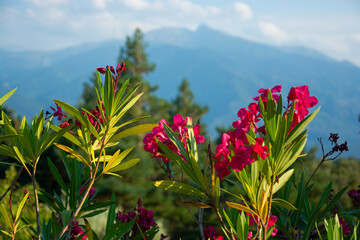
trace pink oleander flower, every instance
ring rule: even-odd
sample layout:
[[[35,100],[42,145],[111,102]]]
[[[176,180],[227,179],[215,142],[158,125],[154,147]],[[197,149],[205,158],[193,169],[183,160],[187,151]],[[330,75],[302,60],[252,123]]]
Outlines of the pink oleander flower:
[[[262,160],[265,160],[269,153],[265,153],[268,151],[268,146],[264,145],[264,139],[259,137],[258,137],[254,140],[256,141],[255,145],[252,145],[252,155],[255,159],[258,154]]]
[[[61,121],[62,119],[63,118],[68,116],[64,114],[63,113],[61,107],[56,104],[56,109],[50,106],[50,108],[55,112],[52,115],[55,117],[57,117],[57,120]]]
[[[272,93],[281,92],[282,88],[282,86],[280,85],[275,85],[271,90],[269,89],[264,89],[262,88],[258,90],[258,93],[261,93],[261,95],[253,98],[253,100],[258,101],[259,101],[260,98],[260,96],[264,104],[265,108],[266,108],[268,94],[270,90],[271,92]],[[279,95],[275,94],[273,94],[273,99],[277,102],[279,98]]]
[[[209,226],[208,228],[204,228],[203,230],[204,236],[206,240],[218,240],[223,239],[223,236],[222,236],[215,230],[213,226]]]
[[[89,193],[89,195],[88,195],[90,199],[94,196],[95,192],[95,188],[93,187],[91,187]],[[82,194],[85,189],[86,191],[86,189],[88,185],[86,185],[80,189],[79,194],[80,196]]]
[[[288,98],[289,101],[293,101],[295,104],[295,109],[298,113],[302,119],[309,113],[308,108],[311,108],[317,104],[318,102],[317,98],[313,96],[309,96],[309,92],[307,84],[303,86],[293,87],[291,88],[289,93]]]
[[[136,219],[136,224],[133,225],[132,230],[133,232],[137,232],[137,231],[140,226],[141,231],[145,232],[146,231],[150,229],[152,227],[156,225],[155,221],[154,220],[154,215],[153,210],[148,210],[142,207],[142,203],[140,198],[139,197],[138,204],[138,205],[136,209],[127,213],[119,211],[118,210],[117,217],[117,221],[121,221],[122,223],[126,223],[134,219]]]
[[[340,225],[341,224],[343,232],[345,235],[351,234],[351,230],[352,231],[350,227],[348,225],[346,221],[340,216],[338,216],[339,220]]]
[[[249,225],[258,224],[259,218],[260,217],[256,217],[254,218],[250,213],[246,213],[249,217]],[[270,216],[269,222],[268,223],[266,227],[266,229],[268,229],[273,226],[276,222],[277,221],[277,217],[275,216]],[[271,234],[271,236],[275,236],[277,233],[278,229],[276,228],[274,228]]]
[[[152,132],[146,135],[143,140],[144,146],[144,150],[152,154],[153,154],[152,158],[161,158],[165,162],[170,161],[166,157],[162,156],[162,151],[158,145],[156,141],[157,140],[166,145],[170,150],[179,155],[185,160],[184,156],[183,156],[172,142],[164,131],[165,124],[169,126],[174,132],[180,140],[184,145],[185,149],[187,149],[187,142],[189,138],[188,130],[186,125],[188,121],[192,122],[192,118],[187,117],[184,119],[179,113],[173,117],[173,124],[169,125],[165,119],[162,119],[157,127],[153,128]],[[201,126],[196,124],[193,128],[194,134],[195,139],[197,144],[204,143],[206,138],[200,135]]]
[[[76,222],[73,222],[73,225],[70,231],[70,232],[72,236],[70,239],[71,240],[76,240],[78,235],[80,235],[84,233],[86,231],[82,230],[82,229],[79,225],[78,221],[74,221]],[[87,236],[85,235],[80,239],[83,240],[87,239]]]
[[[246,135],[244,131],[240,129],[236,129],[232,132],[224,133],[222,137],[222,142],[217,146],[216,151],[214,157],[217,161],[215,162],[214,166],[217,171],[217,175],[221,180],[231,173],[229,167],[236,171],[242,171],[245,166],[249,165],[257,159],[257,156],[264,160],[268,155],[268,147],[264,143],[264,139],[259,137],[255,139],[255,144],[249,145]]]
[[[257,130],[257,122],[260,121],[261,115],[259,111],[258,110],[259,108],[257,104],[255,103],[251,103],[248,107],[248,111],[246,108],[242,108],[238,111],[237,115],[241,119],[236,121],[232,124],[234,128],[243,130],[245,132],[249,131],[250,127],[253,125],[255,128],[255,133]]]

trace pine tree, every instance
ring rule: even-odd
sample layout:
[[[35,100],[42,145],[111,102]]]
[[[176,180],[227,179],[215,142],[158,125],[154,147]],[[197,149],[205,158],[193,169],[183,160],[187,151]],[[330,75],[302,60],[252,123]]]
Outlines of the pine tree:
[[[203,116],[207,113],[209,109],[208,106],[202,106],[194,101],[194,95],[190,88],[190,84],[188,80],[185,78],[180,85],[178,89],[178,94],[174,100],[173,101],[171,112],[174,115],[179,113],[183,116],[188,116],[192,118],[194,122],[192,123],[195,124],[201,120]],[[206,125],[202,124],[202,129],[205,130],[205,126]]]

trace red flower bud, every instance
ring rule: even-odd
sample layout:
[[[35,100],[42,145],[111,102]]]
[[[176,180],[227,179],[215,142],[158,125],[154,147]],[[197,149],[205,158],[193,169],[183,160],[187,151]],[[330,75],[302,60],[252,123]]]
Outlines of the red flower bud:
[[[98,72],[102,74],[105,74],[106,73],[106,69],[104,68],[97,68]]]

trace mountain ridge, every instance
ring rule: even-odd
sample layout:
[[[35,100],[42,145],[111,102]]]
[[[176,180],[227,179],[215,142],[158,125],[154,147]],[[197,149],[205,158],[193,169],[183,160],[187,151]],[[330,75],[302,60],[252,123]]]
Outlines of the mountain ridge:
[[[359,134],[353,135],[360,130],[357,117],[360,112],[360,92],[358,81],[360,77],[360,68],[352,63],[334,60],[314,50],[298,46],[288,47],[271,46],[228,35],[217,30],[210,29],[206,26],[201,26],[195,31],[174,28],[161,29],[146,33],[145,38],[147,45],[148,59],[157,65],[156,70],[146,77],[152,85],[160,85],[156,94],[169,100],[174,99],[180,82],[186,77],[190,82],[190,86],[195,95],[195,100],[210,107],[210,111],[204,118],[213,136],[215,127],[221,125],[228,126],[235,120],[238,109],[247,106],[257,94],[258,88],[270,88],[277,84],[283,84],[283,92],[287,93],[291,86],[309,85],[310,93],[318,98],[322,108],[319,114],[310,127],[310,145],[315,145],[317,137],[327,138],[330,132],[339,132],[341,139],[348,139],[350,151],[360,145]],[[82,92],[82,86],[97,68],[108,65],[115,65],[123,40],[115,40],[102,43],[92,43],[50,52],[11,52],[0,49],[0,59],[4,59],[4,64],[0,65],[0,95],[19,85],[16,95],[7,103],[19,113],[30,117],[39,112],[41,108],[49,109],[49,105],[53,105],[52,98],[60,99],[71,104],[76,105]],[[360,150],[354,150],[352,155],[359,156]]]

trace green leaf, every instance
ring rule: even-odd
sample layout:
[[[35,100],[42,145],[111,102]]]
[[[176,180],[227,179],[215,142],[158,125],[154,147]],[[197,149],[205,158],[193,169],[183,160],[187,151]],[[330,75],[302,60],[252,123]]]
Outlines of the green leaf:
[[[111,196],[111,201],[114,202],[111,206],[110,204],[110,206],[107,218],[106,231],[104,232],[108,232],[113,225],[114,225],[115,219],[116,204],[114,203],[116,202],[115,193],[113,192]]]
[[[159,125],[155,124],[141,124],[143,125],[138,125],[128,129],[124,130],[117,134],[111,137],[109,141],[107,142],[112,142],[117,141],[123,138],[137,134],[146,132],[150,131],[155,127]]]
[[[232,208],[242,211],[252,214],[254,216],[259,216],[256,212],[244,205],[232,202],[230,202],[226,201],[226,205]]]
[[[176,162],[193,181],[196,182],[198,181],[193,170],[191,168],[180,156],[172,151],[164,144],[157,139],[156,140],[156,141],[160,148],[163,152],[161,155]]]
[[[123,163],[121,163],[115,167],[110,169],[109,171],[112,172],[116,172],[124,170],[129,168],[137,164],[140,160],[140,158],[135,158],[137,159],[132,159],[127,161]]]
[[[102,213],[106,211],[108,209],[103,209],[95,211],[94,211],[90,213],[86,214],[80,217],[85,218],[89,218],[97,215]]]
[[[11,217],[10,217],[2,204],[0,204],[0,210],[3,217],[5,221],[5,224],[8,229],[12,229],[12,222]]]
[[[200,208],[211,208],[211,206],[210,205],[199,202],[189,202],[181,201],[180,203],[184,205],[197,207]]]
[[[284,186],[287,181],[289,180],[292,175],[294,171],[294,169],[291,169],[289,170],[282,175],[279,179],[279,181],[274,184],[273,190],[273,194],[275,193]]]
[[[153,184],[157,187],[167,190],[180,193],[194,196],[205,197],[206,195],[202,192],[196,188],[184,183],[178,182],[177,181],[161,180],[162,181],[157,181]]]
[[[62,135],[71,142],[80,147],[81,147],[81,143],[74,135],[69,133],[70,132],[67,132]],[[60,127],[55,125],[51,125],[51,127],[54,131],[59,132],[57,131],[61,131],[62,127],[61,129]]]
[[[19,134],[10,134],[6,135],[0,136],[0,141],[2,141],[12,138],[22,136]]]
[[[77,160],[84,163],[85,164],[89,167],[90,167],[89,163],[78,153],[71,148],[64,145],[58,144],[59,143],[54,143],[54,145],[62,150],[67,152],[74,156],[76,160]]]
[[[15,224],[17,224],[20,220],[21,214],[23,210],[25,204],[28,198],[29,194],[30,193],[26,193],[23,198],[18,207],[17,212],[15,218]]]
[[[0,106],[12,96],[17,89],[16,87],[15,89],[14,89],[7,93],[3,96],[0,98]]]
[[[310,115],[305,118],[299,123],[294,127],[287,137],[285,143],[286,146],[288,144],[292,141],[302,132],[315,117],[319,111],[320,109],[320,107],[316,110]]]
[[[81,211],[83,212],[95,210],[97,209],[106,207],[110,205],[115,204],[115,202],[113,201],[109,201],[107,202],[103,202],[95,203],[93,204],[82,208]]]
[[[93,125],[89,122],[88,118],[78,111],[77,109],[70,105],[64,102],[58,100],[54,100],[55,104],[56,103],[67,112],[80,122],[83,126],[83,127],[86,126],[86,128],[90,130],[93,135],[98,139],[100,138],[99,135]]]
[[[25,160],[23,155],[22,155],[17,147],[18,146],[13,146],[13,149],[16,155],[16,159],[23,164],[24,167],[26,167],[26,160]]]
[[[180,152],[185,158],[187,162],[191,161],[188,153],[185,148],[183,144],[178,137],[172,130],[168,125],[164,124],[164,130],[166,134],[167,134],[169,138],[172,142],[177,148]]]
[[[293,210],[297,210],[292,204],[282,199],[278,198],[273,198],[272,201],[273,204],[287,209]]]
[[[62,188],[66,193],[68,188],[67,186],[63,180],[55,165],[54,165],[50,159],[51,158],[47,158],[48,162],[49,168],[54,178],[61,188]]]

